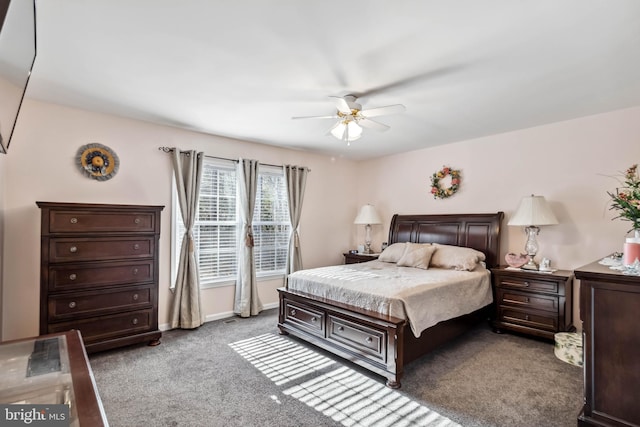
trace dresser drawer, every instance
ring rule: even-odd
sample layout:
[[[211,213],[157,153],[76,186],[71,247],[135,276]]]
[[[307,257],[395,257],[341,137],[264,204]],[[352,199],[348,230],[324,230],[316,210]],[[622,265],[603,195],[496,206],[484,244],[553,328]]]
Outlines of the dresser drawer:
[[[90,261],[141,258],[149,258],[154,256],[155,248],[155,237],[112,237],[110,238],[54,238],[50,239],[49,248],[49,262]]]
[[[540,312],[521,310],[501,306],[498,311],[499,313],[499,321],[507,323],[510,323],[537,329],[546,330],[555,332],[558,331],[558,317],[555,315],[547,314]]]
[[[96,212],[72,210],[51,210],[49,217],[49,233],[98,233],[121,232],[154,232],[155,228],[155,216],[153,212]]]
[[[285,322],[292,323],[302,328],[307,332],[319,336],[324,337],[325,325],[325,314],[320,311],[299,303],[285,300],[284,315]]]
[[[369,358],[386,364],[386,345],[387,339],[385,330],[379,330],[362,325],[354,323],[348,320],[329,315],[328,320],[328,339],[338,343],[345,347],[364,355]]]
[[[526,289],[534,291],[538,291],[559,294],[559,285],[557,281],[534,279],[511,277],[497,277],[497,286],[502,287],[516,289]]]
[[[556,296],[518,291],[507,289],[498,289],[497,296],[497,303],[501,305],[535,309],[547,311],[556,314],[558,311],[558,296]]]
[[[62,332],[73,329],[81,330],[83,341],[87,344],[103,340],[154,330],[152,319],[154,313],[154,309],[145,309],[136,311],[96,317],[57,323],[48,323],[48,333]]]
[[[129,262],[121,261],[101,263],[62,264],[50,265],[48,271],[48,287],[51,292],[90,289],[119,285],[149,283],[155,280],[154,276],[155,272],[153,259]]]
[[[137,287],[123,288],[112,290],[92,292],[78,292],[71,294],[49,295],[49,321],[59,321],[72,318],[78,318],[108,314],[119,311],[128,311],[151,307],[151,286],[145,287]]]

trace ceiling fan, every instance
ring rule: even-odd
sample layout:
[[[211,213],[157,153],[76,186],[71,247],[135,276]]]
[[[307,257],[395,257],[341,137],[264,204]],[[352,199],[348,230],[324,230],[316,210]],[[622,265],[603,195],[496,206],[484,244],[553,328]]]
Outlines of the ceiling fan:
[[[404,112],[406,109],[404,105],[397,104],[362,110],[362,105],[356,102],[357,98],[353,95],[346,95],[342,97],[330,96],[335,99],[337,113],[332,115],[322,116],[313,116],[293,117],[293,119],[339,119],[328,131],[327,135],[331,134],[338,139],[349,143],[360,138],[364,128],[372,129],[378,131],[385,131],[389,129],[389,126],[370,119],[373,117]]]

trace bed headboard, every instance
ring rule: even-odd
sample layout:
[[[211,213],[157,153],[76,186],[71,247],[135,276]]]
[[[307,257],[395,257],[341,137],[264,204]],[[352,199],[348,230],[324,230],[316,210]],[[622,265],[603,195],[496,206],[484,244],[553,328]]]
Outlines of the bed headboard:
[[[504,215],[503,211],[489,214],[450,214],[428,215],[403,215],[395,214],[391,221],[389,233],[389,244],[400,242],[429,243],[436,243],[469,247],[483,252],[486,257],[486,263],[488,268],[499,266],[500,246],[500,226]]]

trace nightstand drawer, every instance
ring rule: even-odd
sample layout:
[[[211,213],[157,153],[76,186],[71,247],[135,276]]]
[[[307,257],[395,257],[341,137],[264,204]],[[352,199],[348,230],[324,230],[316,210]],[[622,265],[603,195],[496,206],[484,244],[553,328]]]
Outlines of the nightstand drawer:
[[[559,294],[559,286],[558,281],[552,281],[515,277],[499,277],[497,281],[497,287],[504,287],[516,289],[524,289],[529,290]]]
[[[516,324],[537,329],[542,329],[554,332],[558,330],[558,318],[554,315],[546,315],[542,313],[531,311],[522,310],[522,311],[506,307],[499,307],[499,321],[509,323]]]
[[[541,294],[531,293],[506,289],[498,289],[497,296],[497,302],[499,305],[520,307],[548,311],[554,313],[558,313],[558,297]]]
[[[284,315],[285,321],[298,325],[308,332],[320,336],[324,337],[325,314],[322,312],[306,306],[304,304],[296,303],[285,299]]]

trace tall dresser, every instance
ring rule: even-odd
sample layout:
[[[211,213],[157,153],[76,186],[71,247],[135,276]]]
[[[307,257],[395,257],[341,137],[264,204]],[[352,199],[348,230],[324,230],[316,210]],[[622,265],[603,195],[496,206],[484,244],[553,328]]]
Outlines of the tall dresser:
[[[164,206],[148,206],[36,202],[41,210],[41,268],[40,335],[78,329],[81,333],[88,353],[143,342],[155,345],[160,343],[161,333],[158,328],[158,259],[161,212]]]
[[[575,277],[580,280],[580,312],[583,323],[584,351],[584,407],[578,418],[578,426],[640,426],[640,329],[637,324],[640,319],[640,277],[626,275],[595,262],[575,270]]]

